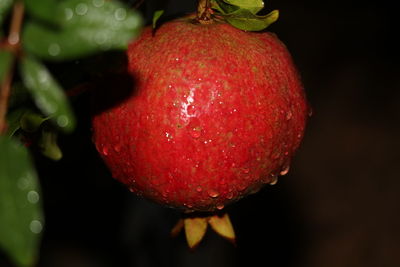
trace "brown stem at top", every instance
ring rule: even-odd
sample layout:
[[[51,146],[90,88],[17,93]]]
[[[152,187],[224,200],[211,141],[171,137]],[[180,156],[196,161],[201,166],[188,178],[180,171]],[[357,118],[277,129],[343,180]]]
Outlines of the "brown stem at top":
[[[207,24],[212,23],[212,19],[211,15],[212,15],[211,9],[211,5],[210,0],[199,0],[199,2],[197,12],[197,20],[202,24]]]
[[[14,4],[12,18],[9,33],[7,39],[4,45],[4,49],[10,51],[17,56],[19,52],[20,44],[20,35],[22,23],[24,15],[24,4],[20,1],[18,1]],[[0,85],[0,134],[4,134],[7,128],[6,121],[6,115],[8,107],[8,103],[11,90],[11,85],[14,73],[14,66],[15,61],[13,60],[11,66]]]

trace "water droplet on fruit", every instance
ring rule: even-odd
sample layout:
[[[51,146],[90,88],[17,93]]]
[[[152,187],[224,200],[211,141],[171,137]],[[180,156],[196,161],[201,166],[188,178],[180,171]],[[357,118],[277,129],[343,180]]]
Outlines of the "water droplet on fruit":
[[[280,175],[282,176],[286,175],[289,171],[290,167],[289,165],[285,165],[285,167],[280,171]]]
[[[203,190],[201,186],[197,186],[196,191],[198,192],[202,192],[202,190]]]
[[[271,185],[276,185],[278,181],[278,177],[274,175],[275,176],[271,176],[271,179],[269,183]]]
[[[308,111],[308,115],[310,118],[313,114],[313,109],[310,107],[309,107]]]
[[[75,10],[76,14],[80,15],[84,15],[86,14],[88,10],[88,6],[84,3],[80,3],[76,6]]]
[[[188,128],[189,134],[194,138],[196,139],[200,137],[202,133],[202,129],[200,125],[196,123],[198,121],[193,121],[187,126]]]
[[[215,207],[219,210],[222,210],[224,208],[224,204],[219,204]]]
[[[240,191],[244,191],[247,187],[245,184],[239,184],[238,187],[239,192]]]
[[[286,115],[286,120],[290,120],[291,119],[293,114],[292,113],[291,111],[288,111]]]
[[[108,154],[108,148],[104,146],[102,149],[102,154],[105,156],[109,155]]]
[[[121,145],[120,144],[116,144],[115,146],[114,144],[114,149],[118,154],[121,150]]]
[[[248,174],[250,171],[250,169],[248,168],[244,168],[242,169],[243,173]]]
[[[229,192],[226,196],[226,198],[230,200],[231,199],[233,198],[233,192]]]
[[[275,151],[272,155],[272,159],[277,160],[280,156],[280,152],[279,151]]]
[[[208,191],[208,195],[213,198],[217,198],[219,195],[218,191],[214,190],[215,189],[211,189]]]
[[[189,116],[193,116],[195,113],[196,109],[194,105],[188,105],[187,108],[187,113]]]

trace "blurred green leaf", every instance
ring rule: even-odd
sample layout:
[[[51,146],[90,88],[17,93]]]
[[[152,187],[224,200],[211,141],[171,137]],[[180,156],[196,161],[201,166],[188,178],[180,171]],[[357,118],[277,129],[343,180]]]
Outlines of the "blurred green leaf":
[[[15,0],[1,0],[0,3],[0,25],[2,25],[2,23],[7,15],[14,1]]]
[[[0,84],[2,83],[6,75],[10,69],[12,65],[14,57],[12,53],[9,51],[4,50],[0,50]]]
[[[40,114],[37,113],[30,110],[28,110],[21,116],[20,121],[20,126],[22,130],[32,133],[37,131],[42,124],[44,122],[49,119],[45,117],[44,117]]]
[[[240,9],[228,14],[222,15],[231,25],[237,28],[248,31],[259,31],[263,30],[278,19],[279,15],[279,11],[275,10],[266,15],[262,16],[258,16],[246,9]]]
[[[40,189],[37,176],[27,149],[18,142],[8,137],[0,136],[0,226],[0,246],[15,263],[17,265],[21,267],[28,267],[33,266],[37,259],[44,220],[43,218],[40,197]]]
[[[21,118],[27,110],[25,108],[21,108],[7,113],[7,122],[8,126],[6,135],[10,137],[12,137],[21,127],[21,126],[20,122]]]
[[[25,9],[28,14],[45,22],[51,23],[54,24],[59,24],[60,20],[61,16],[62,18],[61,10],[58,9],[57,6],[59,3],[53,0],[24,0]]]
[[[239,7],[241,9],[246,9],[250,11],[251,13],[255,14],[264,8],[264,4],[263,0],[221,0],[224,2],[231,5]]]
[[[66,132],[71,132],[75,126],[75,119],[67,98],[63,90],[48,71],[44,65],[32,58],[26,56],[21,61],[20,68],[21,66],[21,76],[25,85],[31,93],[34,100],[37,106],[46,116],[50,116],[53,121],[63,130]]]
[[[53,160],[57,161],[61,159],[62,157],[62,152],[57,143],[57,132],[49,127],[43,127],[42,130],[41,136],[38,144],[41,150],[41,153],[45,156]]]
[[[156,10],[153,15],[152,24],[152,28],[155,29],[156,27],[157,22],[162,15],[163,15],[164,11],[165,10]]]
[[[121,3],[116,1],[94,0],[68,0],[58,3],[56,14],[62,14],[60,17],[61,28],[48,27],[36,22],[28,22],[23,32],[22,36],[24,48],[29,52],[43,59],[55,61],[70,60],[100,52],[115,49],[126,49],[128,44],[133,38],[137,36],[142,25],[142,19],[139,13],[130,9]]]

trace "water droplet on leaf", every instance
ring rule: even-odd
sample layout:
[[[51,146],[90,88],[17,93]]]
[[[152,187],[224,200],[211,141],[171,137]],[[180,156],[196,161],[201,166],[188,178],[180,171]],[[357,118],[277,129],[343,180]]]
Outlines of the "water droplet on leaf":
[[[40,198],[38,193],[36,191],[32,190],[30,191],[29,191],[27,195],[27,199],[30,203],[35,204],[39,201],[39,197]]]
[[[104,0],[93,0],[93,6],[98,7],[99,7],[103,6],[104,2]]]
[[[125,19],[127,14],[126,10],[123,8],[119,8],[115,11],[114,15],[115,19],[120,21]]]
[[[43,227],[41,222],[37,220],[32,220],[29,226],[30,229],[32,233],[38,234],[42,231]]]
[[[49,55],[54,56],[60,55],[59,54],[61,50],[60,45],[56,43],[53,43],[49,45],[48,50]]]
[[[88,8],[87,4],[84,3],[80,3],[76,6],[75,11],[78,15],[85,15],[87,13],[88,9]]]
[[[60,115],[57,119],[57,124],[61,127],[66,127],[69,123],[69,118],[68,120],[67,116],[63,115]]]
[[[65,19],[68,20],[72,19],[74,14],[72,9],[68,8],[67,8],[64,10],[65,14]]]

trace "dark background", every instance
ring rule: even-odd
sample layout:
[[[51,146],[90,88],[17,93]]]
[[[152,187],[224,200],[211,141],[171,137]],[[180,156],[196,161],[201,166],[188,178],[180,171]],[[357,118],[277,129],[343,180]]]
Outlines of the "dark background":
[[[55,163],[38,156],[36,164],[41,178],[46,222],[39,267],[64,267],[203,266],[242,266],[375,267],[400,267],[400,189],[399,134],[400,74],[397,36],[398,30],[396,23],[398,16],[393,4],[383,1],[312,1],[269,0],[265,2],[268,10],[279,9],[281,13],[279,20],[269,28],[286,44],[299,68],[313,110],[302,145],[293,161],[290,172],[274,186],[268,186],[257,194],[244,199],[228,208],[237,233],[237,248],[210,231],[198,249],[192,253],[187,249],[183,235],[173,239],[169,237],[169,231],[180,216],[177,212],[138,198],[113,179],[97,155],[91,142],[88,104],[89,98],[86,94],[73,100],[80,126],[74,134],[60,137],[60,144],[64,152],[64,159]],[[147,0],[141,9],[148,20],[156,9],[166,9],[166,17],[195,10],[196,0],[167,1]],[[0,266],[10,266],[4,261],[0,261]]]

